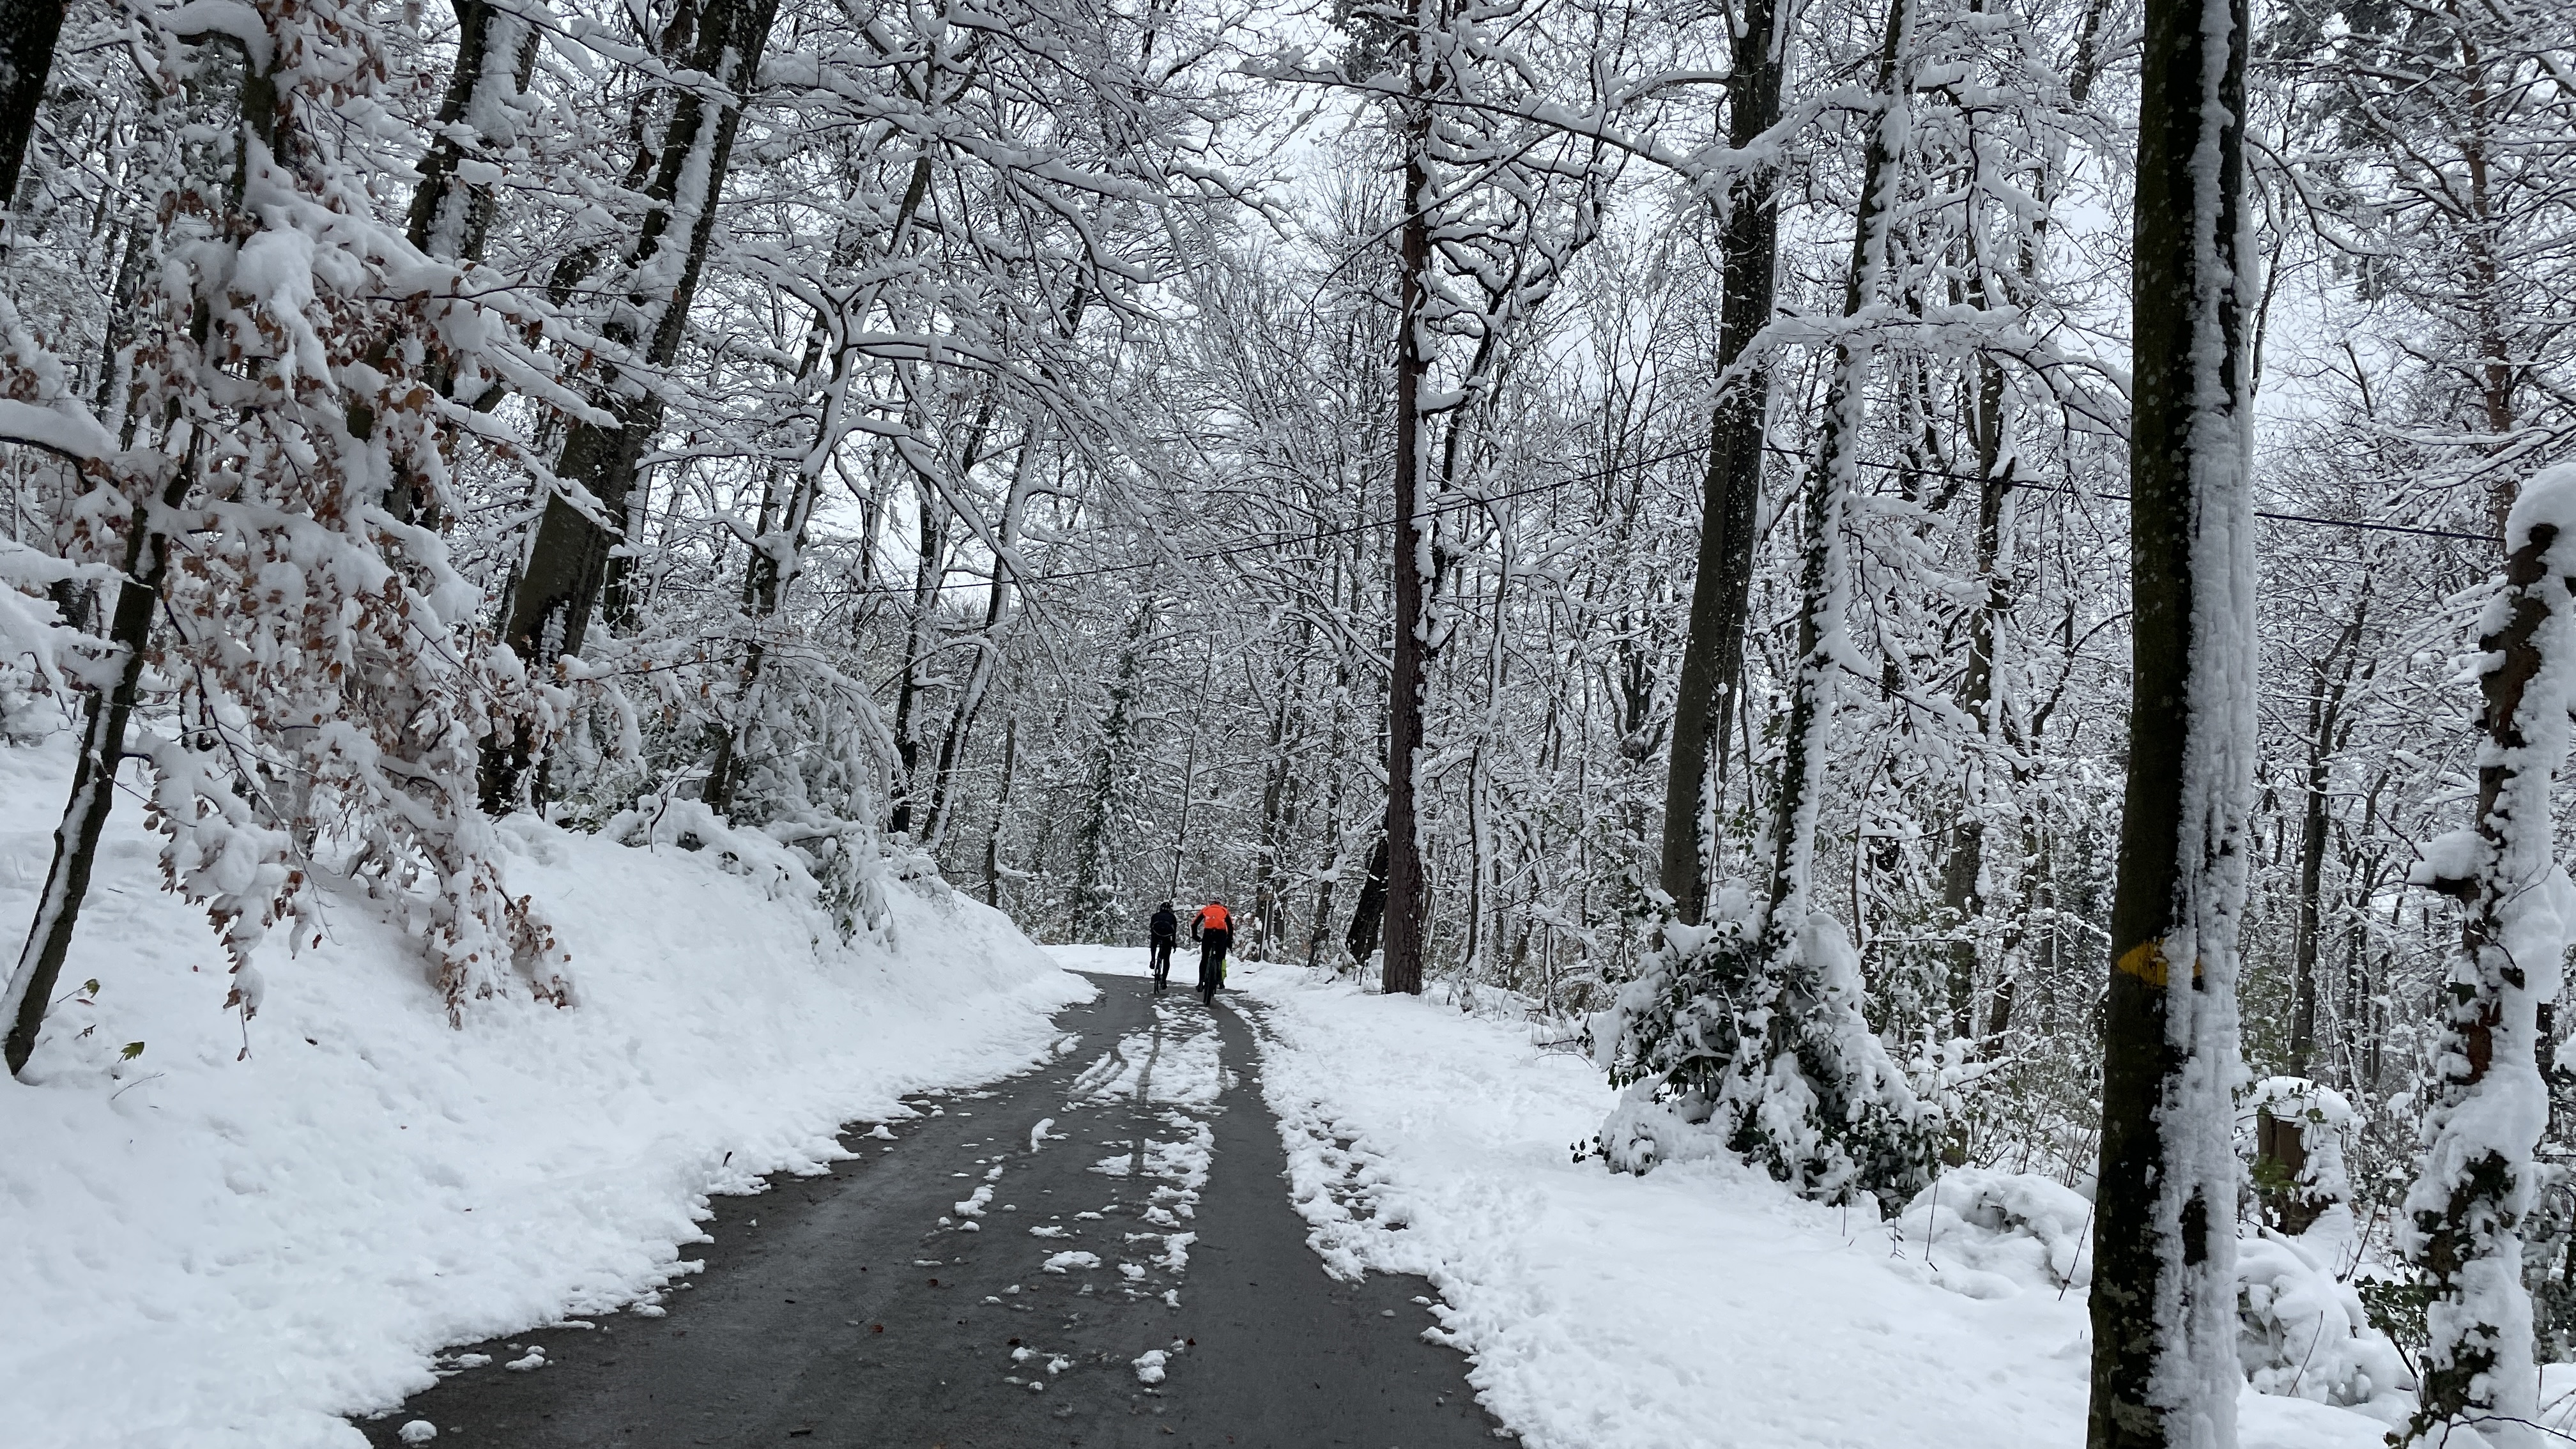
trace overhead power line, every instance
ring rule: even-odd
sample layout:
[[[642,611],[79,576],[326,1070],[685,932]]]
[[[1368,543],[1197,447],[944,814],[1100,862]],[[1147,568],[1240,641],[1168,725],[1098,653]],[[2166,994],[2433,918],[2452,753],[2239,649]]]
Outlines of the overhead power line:
[[[1178,563],[1198,563],[1264,552],[1395,527],[1391,517],[1268,537],[1179,555],[1176,559],[1150,559],[1016,577],[1014,581],[1026,589],[1087,578],[1148,571]],[[1693,446],[1501,492],[1444,502],[1415,516],[1424,518],[1482,508],[1704,453],[1704,447]],[[2253,516],[2272,522],[2482,543],[2502,547],[2503,540],[2497,536],[2444,529],[2256,509]],[[2130,501],[2130,494],[2016,479],[2009,484],[2013,489],[2069,495],[2111,501]],[[1856,465],[1885,471],[1983,484],[1981,476],[1868,459]],[[927,593],[989,589],[993,580],[989,577],[934,585]],[[882,586],[852,591],[843,597],[917,595],[924,590]],[[1804,460],[1805,453],[1765,444],[1765,453]]]

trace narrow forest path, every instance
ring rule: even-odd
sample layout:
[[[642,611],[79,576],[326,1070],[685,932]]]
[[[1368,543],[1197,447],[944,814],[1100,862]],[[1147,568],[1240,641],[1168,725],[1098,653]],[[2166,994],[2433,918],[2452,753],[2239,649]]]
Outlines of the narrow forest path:
[[[860,1154],[826,1176],[780,1179],[762,1196],[716,1200],[703,1269],[664,1295],[667,1317],[626,1313],[455,1349],[441,1365],[474,1364],[363,1428],[375,1445],[400,1445],[403,1426],[426,1419],[445,1442],[531,1449],[780,1444],[879,1449],[1029,1449],[1044,1446],[1432,1449],[1494,1442],[1456,1351],[1424,1342],[1429,1287],[1417,1279],[1377,1276],[1350,1284],[1326,1276],[1287,1197],[1279,1124],[1262,1099],[1247,1001],[1230,993],[1211,1011],[1178,986],[1156,998],[1147,980],[1100,975],[1101,996],[1062,1013],[1052,1064],[982,1088],[912,1099],[920,1116],[848,1138]]]

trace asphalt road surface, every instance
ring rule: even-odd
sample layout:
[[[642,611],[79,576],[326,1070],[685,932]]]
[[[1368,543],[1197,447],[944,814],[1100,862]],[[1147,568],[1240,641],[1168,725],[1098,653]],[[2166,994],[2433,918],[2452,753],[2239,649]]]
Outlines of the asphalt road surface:
[[[457,1348],[441,1356],[443,1382],[360,1429],[385,1447],[414,1419],[437,1426],[437,1444],[539,1449],[658,1449],[662,1446],[843,1446],[847,1449],[1032,1449],[1036,1446],[1186,1446],[1190,1449],[1436,1449],[1497,1442],[1455,1351],[1423,1341],[1430,1287],[1409,1277],[1338,1283],[1323,1272],[1289,1199],[1277,1122],[1262,1101],[1247,1003],[1225,994],[1211,1012],[1178,983],[1158,998],[1144,979],[1099,976],[1101,999],[1062,1013],[1052,1063],[987,1087],[913,1099],[910,1120],[854,1126],[845,1141],[860,1154],[824,1177],[781,1177],[761,1196],[716,1200],[704,1267],[646,1308]]]

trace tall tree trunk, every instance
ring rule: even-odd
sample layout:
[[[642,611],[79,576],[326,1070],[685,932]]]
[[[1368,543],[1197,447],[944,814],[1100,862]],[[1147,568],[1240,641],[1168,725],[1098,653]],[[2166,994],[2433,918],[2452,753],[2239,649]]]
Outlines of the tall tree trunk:
[[[36,116],[68,6],[67,0],[0,0],[0,219],[13,207],[27,150],[32,140]]]
[[[774,478],[765,484],[757,536],[746,563],[741,605],[745,619],[757,630],[778,613],[786,589],[800,572],[812,515],[820,501],[824,476],[847,433],[848,392],[854,382],[851,351],[842,348],[834,354],[814,440],[799,465],[782,512],[774,506]],[[767,639],[756,632],[747,645],[739,676],[736,718],[720,737],[715,755],[700,797],[717,814],[730,814],[741,781],[748,735],[759,726],[767,651]],[[798,375],[809,373],[819,358],[819,349],[810,347]]]
[[[2322,888],[2329,822],[2328,807],[2330,774],[2342,729],[2343,702],[2354,671],[2354,657],[2366,616],[2369,594],[2366,578],[2352,615],[2332,650],[2311,667],[2312,692],[2300,844],[2298,908],[2293,951],[2293,1018],[2287,1054],[2288,1075],[2309,1077],[2317,1042],[2318,975],[2322,940]],[[2327,673],[2341,659],[2340,673],[2330,681]]]
[[[1384,831],[1375,832],[1345,939],[1345,948],[1355,963],[1364,963],[1372,950],[1380,945],[1388,891],[1389,849]]]
[[[1001,777],[996,799],[993,825],[987,836],[984,854],[986,904],[997,910],[1001,908],[1000,885],[999,842],[1007,820],[1016,775],[1017,759],[1018,714],[1015,708],[1006,718]]]
[[[1211,650],[1203,664],[1202,678],[1193,702],[1177,818],[1171,848],[1166,897],[1179,899],[1185,850],[1188,840],[1193,806],[1197,795],[1196,784],[1201,732],[1208,692],[1212,682],[1214,654]]]
[[[429,151],[418,166],[421,178],[407,213],[407,233],[412,245],[429,255],[470,262],[479,261],[498,205],[492,186],[467,183],[459,174],[461,163],[469,159],[463,136],[470,128],[481,151],[507,144],[507,138],[485,127],[488,120],[510,115],[505,103],[524,90],[534,70],[540,28],[518,8],[504,8],[493,0],[459,0],[455,7],[459,26],[454,67],[433,127]]]
[[[1809,909],[1817,817],[1830,765],[1834,706],[1844,646],[1847,557],[1844,536],[1850,522],[1871,345],[1846,338],[1838,343],[1822,416],[1819,459],[1807,490],[1797,659],[1774,815],[1775,858],[1770,879],[1770,913],[1764,936],[1771,950],[1787,950]],[[1876,95],[1883,110],[1868,144],[1841,316],[1849,324],[1877,300],[1887,254],[1907,97],[1900,70],[1909,42],[1911,0],[1891,0],[1879,64]]]
[[[930,685],[925,673],[936,642],[940,585],[946,570],[945,502],[928,478],[920,478],[915,491],[919,527],[912,609],[907,628],[904,660],[893,723],[893,735],[898,758],[888,828],[891,834],[908,835],[912,830],[915,807],[915,787],[921,747],[922,697]]]
[[[2250,246],[2242,200],[2246,9],[2244,1],[2146,0],[2134,217],[2132,489],[2133,698],[2103,1031],[2103,1118],[2093,1239],[2090,1449],[2220,1449],[2233,1444],[2240,1370],[2234,1273],[2237,1176],[2229,1079],[2237,1068],[2236,939],[2245,894],[2255,721],[2250,433],[2243,356]]]
[[[1428,143],[1429,112],[1416,102],[1404,173],[1405,213],[1400,233],[1399,333],[1396,365],[1392,665],[1389,690],[1388,800],[1380,846],[1386,859],[1381,986],[1386,993],[1419,994],[1423,984],[1423,941],[1427,906],[1415,772],[1424,743],[1428,660],[1427,580],[1434,569],[1436,518],[1424,511],[1424,385],[1429,369],[1427,272],[1432,264],[1430,240],[1430,183],[1424,153]],[[1426,83],[1420,72],[1431,50],[1426,0],[1416,16],[1416,90]]]
[[[1995,656],[1999,620],[2010,602],[1999,571],[2012,480],[2004,460],[2007,394],[2002,369],[1988,357],[1979,361],[1975,442],[1978,460],[1979,506],[1975,542],[1975,578],[1984,586],[1971,612],[1967,655],[1959,706],[1975,722],[1980,738],[1978,752],[1965,768],[1959,816],[1944,865],[1944,907],[1952,937],[1948,947],[1952,1037],[1975,1037],[1975,994],[1979,936],[1985,911],[1986,784],[2005,746],[1994,690]]]
[[[93,869],[99,840],[112,808],[127,730],[137,700],[155,612],[168,571],[171,546],[163,516],[180,508],[193,486],[203,434],[191,425],[185,455],[156,499],[145,500],[128,526],[122,576],[106,639],[119,653],[118,673],[110,690],[85,694],[81,737],[70,794],[32,926],[0,1003],[0,1018],[8,1021],[5,1049],[6,1068],[14,1076],[29,1061],[71,945]]]
[[[1251,896],[1251,936],[1245,953],[1250,959],[1269,960],[1269,944],[1276,938],[1279,895],[1276,883],[1287,836],[1295,821],[1295,764],[1287,741],[1296,677],[1284,670],[1280,678],[1281,695],[1274,712],[1268,743],[1269,764],[1265,777]]]
[[[661,370],[676,358],[708,249],[742,112],[740,99],[752,91],[779,0],[708,0],[697,16],[687,66],[722,83],[734,103],[712,103],[697,88],[678,91],[646,195],[650,205],[627,263],[630,277],[646,278],[602,330],[611,341],[636,350],[643,372]],[[549,496],[505,609],[503,638],[524,662],[544,675],[560,657],[581,653],[594,610],[606,594],[612,616],[629,608],[624,582],[628,561],[611,555],[623,534],[557,493]],[[567,435],[555,473],[588,492],[608,521],[632,519],[641,459],[665,415],[663,397],[639,377],[611,371],[600,400],[613,422],[576,421]],[[484,808],[500,814],[525,803],[538,784],[528,778],[537,743],[524,735],[487,744],[482,785]],[[667,251],[683,248],[677,269],[667,267]]]
[[[1100,754],[1076,842],[1075,891],[1071,914],[1076,937],[1109,943],[1124,921],[1117,888],[1120,841],[1112,838],[1131,813],[1127,807],[1132,774],[1133,716],[1155,618],[1154,600],[1149,596],[1138,601],[1108,689],[1108,712],[1103,721]]]
[[[945,841],[954,814],[953,803],[957,780],[971,742],[973,727],[989,696],[1007,650],[1016,560],[997,556],[973,665],[950,715],[935,761],[928,820],[923,832],[924,847],[935,854]],[[995,537],[1006,556],[1019,542],[1027,503],[1034,490],[1041,432],[1034,424],[1022,439]]]
[[[1688,628],[1676,693],[1659,880],[1679,920],[1700,922],[1714,865],[1717,783],[1722,777],[1741,680],[1745,625],[1761,496],[1764,432],[1769,400],[1769,370],[1757,360],[1746,366],[1745,351],[1772,315],[1777,271],[1776,173],[1765,167],[1739,177],[1729,192],[1720,241],[1723,292],[1717,361],[1721,374],[1745,366],[1716,403]],[[1752,0],[1733,48],[1733,69],[1727,87],[1730,146],[1742,151],[1779,121],[1784,67],[1779,0]]]

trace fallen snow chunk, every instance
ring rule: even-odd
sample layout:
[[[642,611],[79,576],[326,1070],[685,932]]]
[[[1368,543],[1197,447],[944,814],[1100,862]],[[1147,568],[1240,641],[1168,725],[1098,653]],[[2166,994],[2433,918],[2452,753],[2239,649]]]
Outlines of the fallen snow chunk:
[[[648,1318],[657,1318],[666,1316],[667,1311],[663,1306],[656,1304],[639,1304],[630,1311],[637,1316]]]
[[[1935,1278],[1945,1287],[1978,1298],[2010,1297],[2018,1285],[2051,1289],[2089,1284],[2090,1264],[2085,1248],[2092,1207],[2083,1197],[2049,1177],[1964,1167],[1948,1170],[1907,1207],[1900,1220],[1907,1244],[1928,1248]]]
[[[1163,1266],[1176,1271],[1187,1268],[1188,1248],[1197,1239],[1195,1232],[1178,1232],[1164,1236],[1164,1252],[1157,1261]]]
[[[1181,1306],[1179,1293],[1177,1289],[1164,1291],[1162,1298],[1168,1307],[1176,1310]]]
[[[1055,1118],[1041,1118],[1032,1128],[1029,1139],[1029,1150],[1033,1153],[1039,1150],[1050,1135],[1048,1129],[1054,1125]]]
[[[503,1366],[507,1371],[532,1372],[546,1366],[546,1361],[542,1347],[531,1346],[526,1355],[521,1358],[507,1362]]]
[[[885,1123],[879,1123],[866,1135],[871,1138],[892,1142],[895,1138]]]
[[[980,1217],[993,1197],[993,1188],[988,1184],[977,1188],[969,1199],[953,1203],[953,1212],[962,1217]]]
[[[1119,1266],[1120,1273],[1130,1281],[1141,1280],[1147,1272],[1142,1266],[1128,1262],[1122,1262]]]
[[[1052,1255],[1043,1265],[1043,1271],[1061,1274],[1074,1267],[1089,1269],[1101,1266],[1101,1259],[1095,1254],[1080,1250],[1070,1250]]]
[[[405,1445],[416,1445],[425,1444],[436,1438],[438,1432],[434,1424],[427,1420],[416,1419],[403,1424],[398,1431],[398,1437]]]
[[[1131,1361],[1138,1381],[1150,1385],[1165,1382],[1167,1355],[1164,1350],[1149,1350]]]
[[[455,1360],[455,1366],[460,1369],[473,1369],[487,1366],[494,1361],[491,1355],[479,1353],[467,1353],[458,1356]]]
[[[1048,1224],[1039,1224],[1031,1227],[1028,1231],[1031,1236],[1043,1238],[1062,1238],[1068,1236],[1067,1231],[1059,1226]]]

